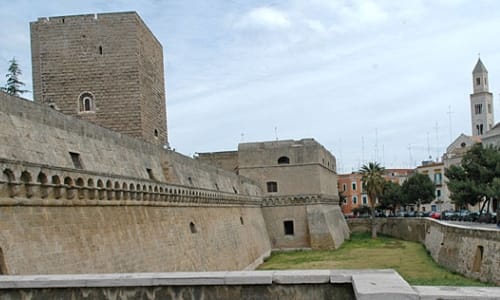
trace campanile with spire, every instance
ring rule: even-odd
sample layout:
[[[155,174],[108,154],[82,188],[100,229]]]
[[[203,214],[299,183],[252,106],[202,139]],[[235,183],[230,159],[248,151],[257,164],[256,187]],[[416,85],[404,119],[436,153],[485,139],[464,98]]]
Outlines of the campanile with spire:
[[[472,72],[473,86],[473,92],[470,96],[471,104],[471,114],[472,136],[481,136],[493,127],[494,123],[493,106],[493,95],[489,92],[488,81],[488,72],[480,58],[479,58]]]

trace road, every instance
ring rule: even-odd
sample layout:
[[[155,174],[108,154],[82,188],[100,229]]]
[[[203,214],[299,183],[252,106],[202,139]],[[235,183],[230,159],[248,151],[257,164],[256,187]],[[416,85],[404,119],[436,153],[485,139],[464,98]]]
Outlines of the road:
[[[496,226],[496,224],[477,223],[473,222],[454,221],[447,221],[441,220],[441,222],[459,225],[468,227],[473,228],[478,228],[495,229],[499,231],[500,231],[500,228]]]

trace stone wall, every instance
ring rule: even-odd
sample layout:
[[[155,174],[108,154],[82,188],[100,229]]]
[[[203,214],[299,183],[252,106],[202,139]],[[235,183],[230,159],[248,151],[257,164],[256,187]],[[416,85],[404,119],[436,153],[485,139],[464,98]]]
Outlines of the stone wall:
[[[3,141],[0,145],[0,158],[71,169],[75,168],[70,152],[78,154],[84,171],[136,178],[149,179],[160,182],[183,185],[217,191],[250,195],[260,195],[261,191],[252,181],[238,176],[232,172],[221,170],[209,165],[204,164],[176,152],[165,150],[161,147],[133,138],[63,114],[41,104],[16,97],[0,92],[0,137]]]
[[[389,218],[385,219],[377,219],[378,227],[378,232],[405,240],[415,241],[423,243],[433,258],[438,264],[463,275],[483,281],[500,284],[500,268],[498,267],[500,262],[500,231],[493,229],[489,229],[473,228],[465,226],[450,224],[428,218]],[[349,219],[348,224],[353,232],[368,232],[370,229],[370,219]]]
[[[262,271],[228,272],[206,272],[111,274],[51,275],[25,276],[0,276],[0,298],[13,299],[113,299],[146,299],[150,300],[159,299],[165,300],[174,299],[219,299],[223,300],[246,299],[272,300],[277,299],[363,299],[355,296],[368,296],[362,291],[355,291],[353,287],[352,272],[329,270],[302,270],[298,271]],[[397,293],[407,297],[412,295],[409,290]],[[396,288],[406,288],[408,284],[404,283]],[[389,274],[384,271],[383,275]]]
[[[194,271],[213,270],[238,270],[255,267],[270,252],[270,245],[260,205],[261,198],[165,184],[127,177],[115,177],[61,168],[55,168],[27,163],[22,164],[3,160],[0,164],[2,170],[0,181],[0,272],[10,274],[108,273],[116,272]]]
[[[41,18],[30,24],[31,34],[34,101],[52,105],[65,114],[79,117],[113,130],[143,139],[153,144],[163,145],[167,143],[166,111],[163,66],[163,50],[161,45],[152,34],[138,15],[134,12],[95,14]],[[80,97],[87,92],[93,99],[90,110],[81,111]]]
[[[238,151],[224,151],[220,152],[214,152],[200,153],[194,158],[203,162],[217,167],[226,170],[233,172],[238,172]]]
[[[165,181],[161,164],[159,158],[164,150],[159,146],[149,144],[122,134],[111,131],[90,123],[60,113],[44,105],[19,98],[0,92],[0,137],[3,141],[0,145],[0,158],[36,163],[45,165],[69,168],[75,168],[70,152],[78,154],[84,170],[149,179],[148,168],[158,181]]]
[[[269,195],[292,195],[325,194],[338,199],[337,178],[335,167],[335,157],[330,153],[320,144],[312,139],[303,139],[298,141],[289,140],[273,142],[247,143],[238,144],[238,170],[240,175],[250,178],[256,182],[261,188],[265,192]],[[267,182],[276,182],[277,186],[277,191],[268,191]],[[285,159],[281,163],[279,159]]]
[[[188,157],[60,113],[44,105],[0,93],[0,176],[0,271],[12,274],[59,273],[82,273],[198,270],[236,270],[255,267],[270,250],[270,244],[261,208],[261,190],[248,179],[242,178],[233,173],[200,163]],[[71,153],[77,154],[81,167],[76,166]]]
[[[301,248],[324,249],[336,249],[349,237],[350,233],[338,205],[327,198],[323,198],[317,195],[302,195],[302,196],[270,197],[263,198],[263,214],[273,249],[288,249]],[[285,222],[291,222],[293,229],[293,233],[291,234],[285,230]]]

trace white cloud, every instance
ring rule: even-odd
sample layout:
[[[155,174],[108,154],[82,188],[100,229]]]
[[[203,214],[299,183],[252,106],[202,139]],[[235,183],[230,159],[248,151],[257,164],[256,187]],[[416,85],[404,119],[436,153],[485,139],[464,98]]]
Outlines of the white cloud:
[[[260,7],[251,10],[246,14],[236,23],[236,27],[243,28],[255,28],[278,29],[283,29],[291,27],[291,22],[288,16],[284,13],[276,9],[269,7]]]
[[[305,20],[305,22],[308,28],[313,31],[320,34],[324,34],[327,33],[327,30],[321,21],[317,20],[307,19],[309,20]]]

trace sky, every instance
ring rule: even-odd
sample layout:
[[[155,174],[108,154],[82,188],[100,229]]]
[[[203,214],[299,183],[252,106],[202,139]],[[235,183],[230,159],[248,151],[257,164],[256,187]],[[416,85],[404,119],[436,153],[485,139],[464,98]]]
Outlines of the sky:
[[[238,143],[292,139],[314,138],[336,156],[338,173],[348,173],[371,161],[377,161],[387,168],[413,168],[424,160],[440,158],[449,144],[460,134],[471,134],[469,96],[472,91],[472,70],[479,56],[489,71],[490,92],[494,94],[494,113],[500,121],[500,1],[490,0],[463,1],[459,0],[301,0],[281,1],[239,0],[181,1],[159,0],[93,0],[3,1],[0,16],[0,69],[7,71],[11,59],[15,57],[21,67],[26,88],[32,90],[29,23],[41,17],[136,10],[163,46],[167,103],[167,119],[170,148],[192,157],[195,153],[236,150]]]

